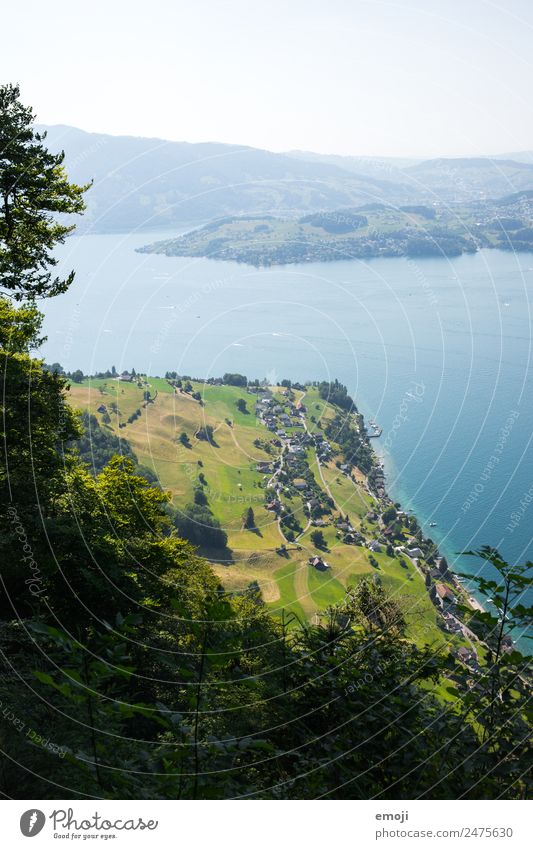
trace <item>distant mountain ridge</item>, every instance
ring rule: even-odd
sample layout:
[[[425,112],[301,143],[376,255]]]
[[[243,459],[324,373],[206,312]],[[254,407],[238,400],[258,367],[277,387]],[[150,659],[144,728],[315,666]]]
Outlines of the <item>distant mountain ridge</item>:
[[[477,200],[492,199],[522,191],[533,189],[533,153],[527,152],[516,154],[517,159],[513,159],[510,154],[488,157],[442,157],[424,160],[378,157],[346,157],[335,155],[324,155],[295,151],[289,154],[298,159],[309,158],[318,163],[330,162],[348,170],[407,186],[412,194],[411,202],[445,202],[473,203]]]
[[[289,218],[320,211],[337,210],[375,203],[398,205],[443,202],[470,202],[487,197],[493,198],[533,189],[533,163],[505,159],[473,158],[417,160],[331,156],[303,152],[279,153],[243,146],[210,142],[201,143],[173,142],[159,139],[89,133],[69,126],[40,126],[48,132],[48,145],[53,150],[65,149],[65,165],[69,176],[77,182],[94,182],[87,196],[87,212],[77,231],[108,232],[162,229],[185,229],[210,220],[231,216],[272,214]]]
[[[88,133],[71,127],[46,127],[50,149],[65,149],[65,165],[71,179],[80,182],[95,181],[87,196],[88,211],[81,226],[99,232],[192,225],[223,216],[255,213],[293,215],[373,201],[387,201],[392,194],[398,202],[409,201],[409,187],[395,186],[364,176],[353,175],[333,164],[300,161],[286,155],[243,146],[212,143],[167,142],[162,140]]]

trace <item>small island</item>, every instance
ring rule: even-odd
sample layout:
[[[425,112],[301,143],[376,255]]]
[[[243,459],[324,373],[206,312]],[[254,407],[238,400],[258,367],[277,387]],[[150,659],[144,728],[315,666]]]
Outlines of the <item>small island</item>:
[[[193,256],[246,263],[258,267],[286,264],[391,257],[456,256],[486,248],[520,251],[533,251],[533,192],[522,192],[499,200],[481,201],[472,204],[429,206],[417,205],[397,207],[383,204],[369,204],[358,208],[319,212],[293,219],[270,216],[240,216],[218,219],[179,237],[146,245],[137,250],[142,253],[157,253],[169,256]]]

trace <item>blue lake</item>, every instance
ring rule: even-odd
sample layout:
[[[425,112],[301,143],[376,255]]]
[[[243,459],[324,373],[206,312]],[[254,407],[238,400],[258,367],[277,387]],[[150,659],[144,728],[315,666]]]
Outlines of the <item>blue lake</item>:
[[[473,572],[479,561],[456,558],[456,552],[486,543],[499,547],[504,555],[521,561],[532,557],[533,494],[532,456],[533,406],[532,333],[533,255],[490,251],[449,259],[381,259],[256,269],[234,263],[139,254],[133,249],[169,233],[70,237],[60,252],[61,270],[77,269],[77,278],[68,293],[44,304],[46,341],[43,352],[48,362],[58,361],[68,370],[132,369],[156,375],[172,370],[198,377],[218,376],[227,371],[240,371],[250,378],[339,379],[346,384],[362,412],[383,426],[383,435],[374,445],[385,459],[389,492],[407,509],[414,510],[428,533],[455,566]]]

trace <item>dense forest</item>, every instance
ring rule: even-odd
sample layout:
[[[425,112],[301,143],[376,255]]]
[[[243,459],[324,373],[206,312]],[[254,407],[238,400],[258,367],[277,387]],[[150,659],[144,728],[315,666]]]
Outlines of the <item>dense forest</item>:
[[[169,508],[169,495],[140,474],[133,456],[120,444],[112,445],[87,421],[83,424],[67,402],[68,378],[45,367],[38,355],[42,318],[36,299],[59,296],[74,280],[74,271],[63,281],[54,276],[53,246],[67,238],[69,225],[58,223],[57,213],[82,213],[85,187],[68,183],[61,156],[47,152],[45,138],[35,132],[33,111],[21,104],[17,86],[0,87],[0,377],[2,388],[0,495],[1,550],[0,637],[0,792],[10,798],[298,798],[522,798],[528,794],[529,660],[517,650],[504,651],[504,627],[522,629],[531,612],[522,604],[529,566],[508,566],[492,548],[479,553],[497,569],[499,581],[480,580],[480,590],[491,596],[502,615],[478,614],[487,647],[487,661],[474,684],[467,668],[447,652],[408,641],[402,610],[377,579],[362,579],[316,623],[299,622],[294,616],[271,617],[255,584],[240,594],[227,595],[206,561],[199,557]],[[354,404],[340,384],[333,388],[348,410]],[[353,451],[354,434],[346,433],[346,452]]]

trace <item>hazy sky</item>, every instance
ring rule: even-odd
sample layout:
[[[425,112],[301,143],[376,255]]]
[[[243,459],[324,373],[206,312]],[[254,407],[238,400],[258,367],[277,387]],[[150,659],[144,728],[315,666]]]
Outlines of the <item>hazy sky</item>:
[[[307,0],[105,0],[19,0],[3,4],[0,80],[20,82],[24,100],[34,106],[41,122],[71,124],[91,131],[164,137],[175,140],[236,142],[274,150],[305,149],[328,153],[413,156],[466,155],[533,149],[533,4],[532,0]]]

